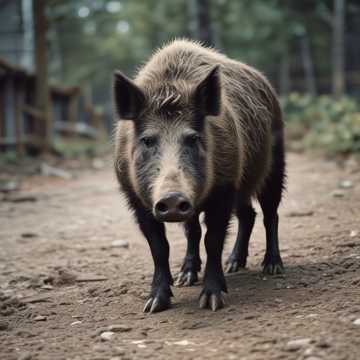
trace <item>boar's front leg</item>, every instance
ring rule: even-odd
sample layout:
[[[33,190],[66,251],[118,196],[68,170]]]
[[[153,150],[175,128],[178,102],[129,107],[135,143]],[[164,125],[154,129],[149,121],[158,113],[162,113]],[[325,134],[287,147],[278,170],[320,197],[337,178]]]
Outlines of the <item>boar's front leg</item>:
[[[165,233],[165,227],[163,223],[160,223],[155,220],[152,215],[141,209],[137,209],[135,213],[141,230],[143,233],[149,244],[155,267],[151,289],[150,295],[144,307],[144,312],[150,312],[150,313],[162,311],[170,307],[171,303],[170,299],[173,295],[170,286],[173,282],[169,265],[169,245]]]
[[[200,296],[199,304],[200,308],[209,308],[215,311],[223,307],[224,303],[221,292],[228,292],[222,267],[222,255],[224,242],[232,210],[233,202],[233,198],[234,190],[225,188],[216,191],[206,205],[205,212],[205,221],[207,228],[207,232],[205,236],[205,244],[207,255],[207,259],[204,277],[204,286]]]
[[[187,240],[187,248],[185,257],[179,274],[175,283],[176,286],[190,286],[198,281],[198,273],[201,268],[201,261],[199,253],[199,246],[201,238],[201,227],[199,221],[199,216],[197,213],[192,219],[188,221],[184,224],[185,232]]]

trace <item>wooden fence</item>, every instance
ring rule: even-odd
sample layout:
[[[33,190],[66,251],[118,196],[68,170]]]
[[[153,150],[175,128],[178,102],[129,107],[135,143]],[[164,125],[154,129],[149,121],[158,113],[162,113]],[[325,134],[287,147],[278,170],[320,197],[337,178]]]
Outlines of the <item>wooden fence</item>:
[[[23,154],[27,148],[44,149],[46,145],[44,126],[49,126],[44,120],[45,116],[42,111],[34,106],[36,79],[35,75],[9,63],[0,58],[0,152],[9,149],[16,149],[18,155]],[[103,127],[103,117],[101,113],[95,110],[91,103],[84,95],[79,86],[68,87],[51,85],[50,89],[51,131],[53,139],[61,135],[67,136],[74,135],[96,139]]]

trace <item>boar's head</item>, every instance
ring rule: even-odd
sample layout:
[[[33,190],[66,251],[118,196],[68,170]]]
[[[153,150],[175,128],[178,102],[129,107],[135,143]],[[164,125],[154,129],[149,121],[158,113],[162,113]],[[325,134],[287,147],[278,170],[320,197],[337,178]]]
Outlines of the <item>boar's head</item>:
[[[135,189],[143,204],[151,210],[158,221],[179,222],[188,220],[197,210],[212,185],[213,174],[212,157],[213,152],[210,126],[206,120],[206,116],[219,116],[221,109],[221,91],[219,67],[215,66],[208,70],[201,80],[194,83],[183,80],[155,81],[145,84],[139,83],[131,80],[117,70],[114,75],[114,98],[115,110],[118,121],[132,121],[134,130],[131,142],[131,149],[128,153],[131,178]]]

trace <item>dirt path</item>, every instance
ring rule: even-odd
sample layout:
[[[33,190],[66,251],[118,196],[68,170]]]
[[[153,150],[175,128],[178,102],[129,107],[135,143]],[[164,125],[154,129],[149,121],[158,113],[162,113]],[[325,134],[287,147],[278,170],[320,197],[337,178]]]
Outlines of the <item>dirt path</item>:
[[[260,273],[260,265],[264,251],[264,233],[259,214],[251,241],[249,269],[227,277],[229,291],[226,308],[215,313],[197,308],[201,284],[191,288],[174,288],[173,309],[157,314],[143,314],[142,309],[152,274],[152,264],[147,245],[138,231],[118,194],[111,169],[83,173],[75,181],[30,179],[25,185],[37,201],[16,203],[0,201],[0,359],[9,359],[204,359],[360,359],[360,173],[338,168],[332,163],[292,154],[288,156],[289,168],[288,192],[281,208],[281,248],[287,271],[284,277],[264,278]],[[185,240],[180,227],[172,225],[168,232],[171,249],[171,266],[174,275],[178,271],[185,249]],[[226,255],[234,241],[236,226],[232,226],[227,240]],[[353,182],[350,189],[338,190],[338,182],[345,179]],[[104,333],[112,326],[113,335]]]

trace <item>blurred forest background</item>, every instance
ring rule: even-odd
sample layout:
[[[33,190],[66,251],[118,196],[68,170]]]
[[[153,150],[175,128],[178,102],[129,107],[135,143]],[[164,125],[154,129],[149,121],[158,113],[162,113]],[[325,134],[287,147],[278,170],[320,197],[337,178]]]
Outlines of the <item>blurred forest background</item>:
[[[114,69],[120,69],[132,77],[138,66],[145,61],[158,46],[176,37],[186,37],[199,40],[222,51],[229,56],[255,66],[266,74],[281,96],[286,117],[289,138],[294,140],[294,147],[313,146],[325,149],[330,154],[360,153],[360,108],[358,99],[360,94],[360,0],[124,0],[37,0],[0,0],[0,57],[12,64],[36,72],[37,79],[48,78],[50,83],[79,87],[84,99],[93,107],[93,114],[98,111],[109,132],[112,126],[111,111],[111,77]],[[46,107],[38,96],[35,102],[39,108]],[[34,111],[27,111],[30,117],[36,115]],[[45,19],[38,18],[41,11]],[[41,36],[46,43],[41,46]]]

